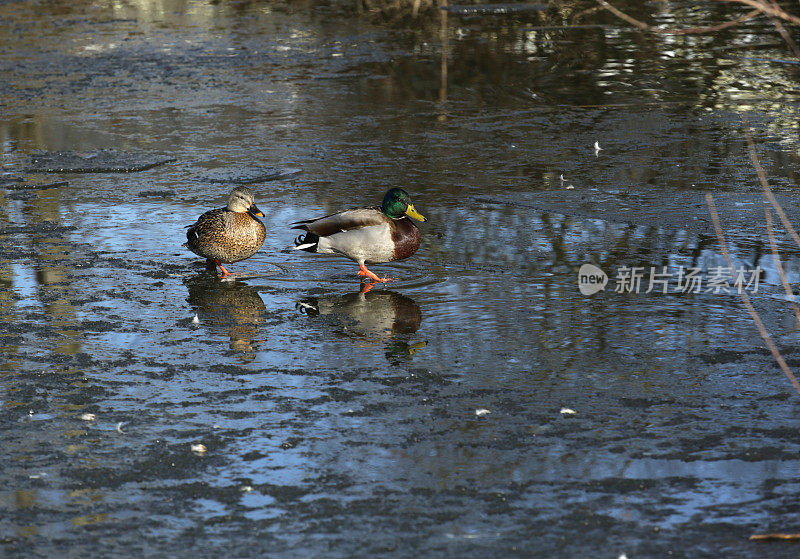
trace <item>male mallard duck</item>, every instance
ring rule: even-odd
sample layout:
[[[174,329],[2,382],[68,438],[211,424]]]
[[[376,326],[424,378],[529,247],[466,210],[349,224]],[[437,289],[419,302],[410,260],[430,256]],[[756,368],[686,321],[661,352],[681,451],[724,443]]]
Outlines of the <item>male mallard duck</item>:
[[[229,273],[222,264],[237,262],[248,258],[257,252],[263,244],[266,234],[265,225],[257,218],[265,216],[255,205],[253,192],[245,186],[239,186],[232,191],[228,200],[227,207],[211,210],[201,215],[193,225],[188,226],[187,241],[184,246],[196,254],[207,259],[209,265],[217,265],[225,278]]]
[[[303,229],[308,232],[295,240],[295,249],[315,253],[334,253],[343,255],[359,264],[358,276],[365,276],[376,282],[388,282],[390,278],[381,278],[366,268],[365,264],[383,263],[407,258],[417,251],[421,242],[421,235],[418,229],[408,217],[424,222],[427,219],[416,211],[407,192],[399,188],[393,188],[386,193],[381,206],[363,207],[346,210],[320,218],[300,221],[291,224],[294,229]]]

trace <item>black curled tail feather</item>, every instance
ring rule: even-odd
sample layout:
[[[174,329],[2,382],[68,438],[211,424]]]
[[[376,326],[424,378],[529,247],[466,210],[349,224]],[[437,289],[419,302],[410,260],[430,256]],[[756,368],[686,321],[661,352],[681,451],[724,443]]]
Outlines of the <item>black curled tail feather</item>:
[[[187,241],[183,246],[186,246],[187,248],[192,247],[199,237],[194,227],[197,224],[194,224],[186,226],[188,228],[186,233]]]
[[[303,235],[299,235],[294,241],[296,250],[302,250],[313,253],[317,251],[319,236],[311,232],[307,232]]]

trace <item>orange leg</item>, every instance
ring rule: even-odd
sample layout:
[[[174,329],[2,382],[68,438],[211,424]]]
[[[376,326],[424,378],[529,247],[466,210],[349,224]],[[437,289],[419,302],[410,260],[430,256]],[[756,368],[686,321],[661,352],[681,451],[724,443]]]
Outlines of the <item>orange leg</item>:
[[[360,265],[360,269],[357,275],[361,276],[365,276],[369,278],[375,282],[388,282],[393,281],[393,278],[381,278],[372,272],[367,269],[363,263]]]
[[[219,267],[222,273],[222,278],[224,278],[231,274],[226,269],[219,261],[215,260],[215,264]]]

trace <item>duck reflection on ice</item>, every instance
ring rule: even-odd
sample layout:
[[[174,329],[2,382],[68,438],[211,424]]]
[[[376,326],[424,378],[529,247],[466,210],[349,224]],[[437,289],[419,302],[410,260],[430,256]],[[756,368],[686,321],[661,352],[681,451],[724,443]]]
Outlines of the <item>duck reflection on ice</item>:
[[[230,339],[230,349],[239,352],[248,359],[254,359],[256,346],[255,338],[265,322],[266,307],[257,290],[241,281],[220,281],[215,273],[205,272],[183,280],[189,292],[187,302],[192,306],[201,322],[213,332],[228,335]]]
[[[383,290],[363,290],[359,292],[342,295],[331,294],[306,297],[297,303],[298,310],[310,317],[318,317],[327,319],[336,326],[338,331],[350,338],[369,345],[389,342],[385,347],[386,355],[390,362],[395,363],[402,359],[408,359],[417,351],[425,346],[427,342],[410,342],[400,339],[398,335],[414,334],[419,329],[422,319],[422,315],[419,305],[409,297],[393,291]]]

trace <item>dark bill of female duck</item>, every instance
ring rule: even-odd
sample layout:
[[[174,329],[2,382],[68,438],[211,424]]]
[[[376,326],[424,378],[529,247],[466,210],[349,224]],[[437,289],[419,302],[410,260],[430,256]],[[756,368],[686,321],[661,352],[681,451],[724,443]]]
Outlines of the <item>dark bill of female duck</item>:
[[[416,210],[408,193],[400,188],[392,188],[385,194],[381,206],[361,207],[345,210],[323,217],[299,221],[291,224],[293,229],[302,229],[307,232],[295,240],[295,249],[313,253],[340,254],[359,264],[359,276],[367,277],[374,282],[389,282],[392,278],[381,278],[366,268],[366,264],[377,264],[408,258],[417,252],[421,242],[420,231],[409,218],[424,222],[426,218]]]
[[[218,266],[224,277],[230,274],[222,263],[234,263],[250,257],[260,249],[265,239],[266,233],[265,225],[258,217],[265,217],[255,204],[253,192],[247,187],[239,186],[231,192],[226,207],[208,211],[201,215],[195,223],[187,227],[187,242],[183,245],[199,256],[206,258],[208,264]]]

